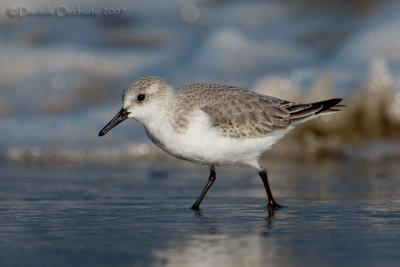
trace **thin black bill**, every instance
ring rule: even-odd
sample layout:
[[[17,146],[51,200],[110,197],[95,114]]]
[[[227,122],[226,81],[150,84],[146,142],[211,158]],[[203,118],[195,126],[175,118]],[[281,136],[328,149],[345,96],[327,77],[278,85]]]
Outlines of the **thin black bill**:
[[[122,108],[111,120],[99,133],[99,136],[103,136],[109,131],[120,123],[128,118],[128,114],[127,110]]]

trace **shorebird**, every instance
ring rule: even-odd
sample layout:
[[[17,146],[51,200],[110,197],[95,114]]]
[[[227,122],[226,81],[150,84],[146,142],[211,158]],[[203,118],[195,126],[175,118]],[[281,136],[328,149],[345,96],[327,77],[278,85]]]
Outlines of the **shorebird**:
[[[339,101],[343,100],[337,98],[306,104],[302,104],[252,92],[237,87],[214,84],[193,84],[184,86],[176,90],[164,80],[158,77],[143,77],[130,83],[123,92],[123,107],[100,132],[98,136],[103,136],[114,127],[128,118],[132,118],[143,124],[148,136],[154,144],[175,157],[211,167],[208,182],[191,208],[195,210],[199,210],[201,202],[216,179],[215,166],[230,165],[245,165],[256,169],[264,185],[268,199],[268,208],[270,212],[282,207],[275,201],[270,188],[266,169],[261,167],[259,163],[259,156],[282,138],[292,129],[299,124],[324,114],[340,111]]]

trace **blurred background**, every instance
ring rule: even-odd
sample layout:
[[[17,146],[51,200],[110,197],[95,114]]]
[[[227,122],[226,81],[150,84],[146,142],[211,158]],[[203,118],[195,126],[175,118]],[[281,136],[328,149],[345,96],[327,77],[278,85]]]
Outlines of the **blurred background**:
[[[189,83],[201,82],[229,84],[292,100],[307,102],[332,97],[342,97],[347,106],[342,113],[312,122],[296,130],[266,155],[305,159],[334,158],[363,160],[398,159],[400,155],[400,33],[400,1],[320,1],[316,0],[286,1],[163,0],[153,1],[144,0],[111,2],[107,1],[37,1],[2,1],[0,16],[0,120],[0,155],[4,162],[38,162],[49,163],[78,162],[118,162],[134,160],[173,160],[169,156],[151,144],[147,139],[141,125],[132,120],[123,123],[102,139],[97,136],[98,132],[121,107],[121,91],[132,80],[145,75],[159,75],[176,87]]]
[[[378,0],[327,1],[323,0],[152,0],[116,1],[2,0],[0,8],[0,266],[268,266],[399,266],[400,214],[400,165],[400,1]],[[186,163],[168,155],[149,141],[142,126],[133,120],[125,121],[101,139],[97,134],[122,106],[121,93],[130,81],[146,75],[158,75],[176,87],[191,83],[218,83],[232,85],[294,101],[311,102],[333,97],[342,98],[346,106],[342,112],[320,118],[298,127],[265,154],[265,165],[269,170],[271,187],[276,199],[284,208],[272,214],[266,211],[266,194],[257,173],[249,168],[230,167],[217,169],[219,179],[207,195],[199,212],[188,210],[205,183],[208,173],[207,167]]]

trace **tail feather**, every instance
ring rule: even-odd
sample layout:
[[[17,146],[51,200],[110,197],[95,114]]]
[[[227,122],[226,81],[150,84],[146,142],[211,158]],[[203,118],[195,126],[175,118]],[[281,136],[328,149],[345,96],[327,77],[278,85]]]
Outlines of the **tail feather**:
[[[328,111],[333,108],[333,109],[339,107],[343,107],[343,105],[336,105],[342,101],[342,99],[338,98],[333,98],[335,99],[326,100],[318,102],[317,102],[310,104],[314,106],[318,106],[322,107],[321,110],[316,113],[316,115],[320,113],[323,113],[324,111]]]
[[[312,118],[317,115],[330,113],[337,112],[341,110],[341,108],[345,106],[337,104],[343,100],[335,97],[335,99],[331,99],[317,102],[308,104],[298,104],[294,105],[288,109],[290,113],[289,119],[294,123],[302,122]]]

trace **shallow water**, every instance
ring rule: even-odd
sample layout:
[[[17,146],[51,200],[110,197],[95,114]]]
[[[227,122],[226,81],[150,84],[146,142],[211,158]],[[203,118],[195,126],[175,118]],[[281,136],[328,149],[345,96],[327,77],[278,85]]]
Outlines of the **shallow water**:
[[[217,168],[218,179],[204,201],[200,213],[188,209],[206,182],[208,169],[190,164],[146,166],[55,166],[11,165],[1,166],[0,187],[0,266],[226,266],[398,266],[400,259],[398,248],[400,237],[400,223],[399,194],[400,190],[399,167],[380,164],[369,166],[329,163],[311,166],[289,163],[284,166],[272,164],[270,168],[270,182],[277,201],[286,207],[269,216],[265,206],[265,193],[260,180],[254,171],[246,168]]]

